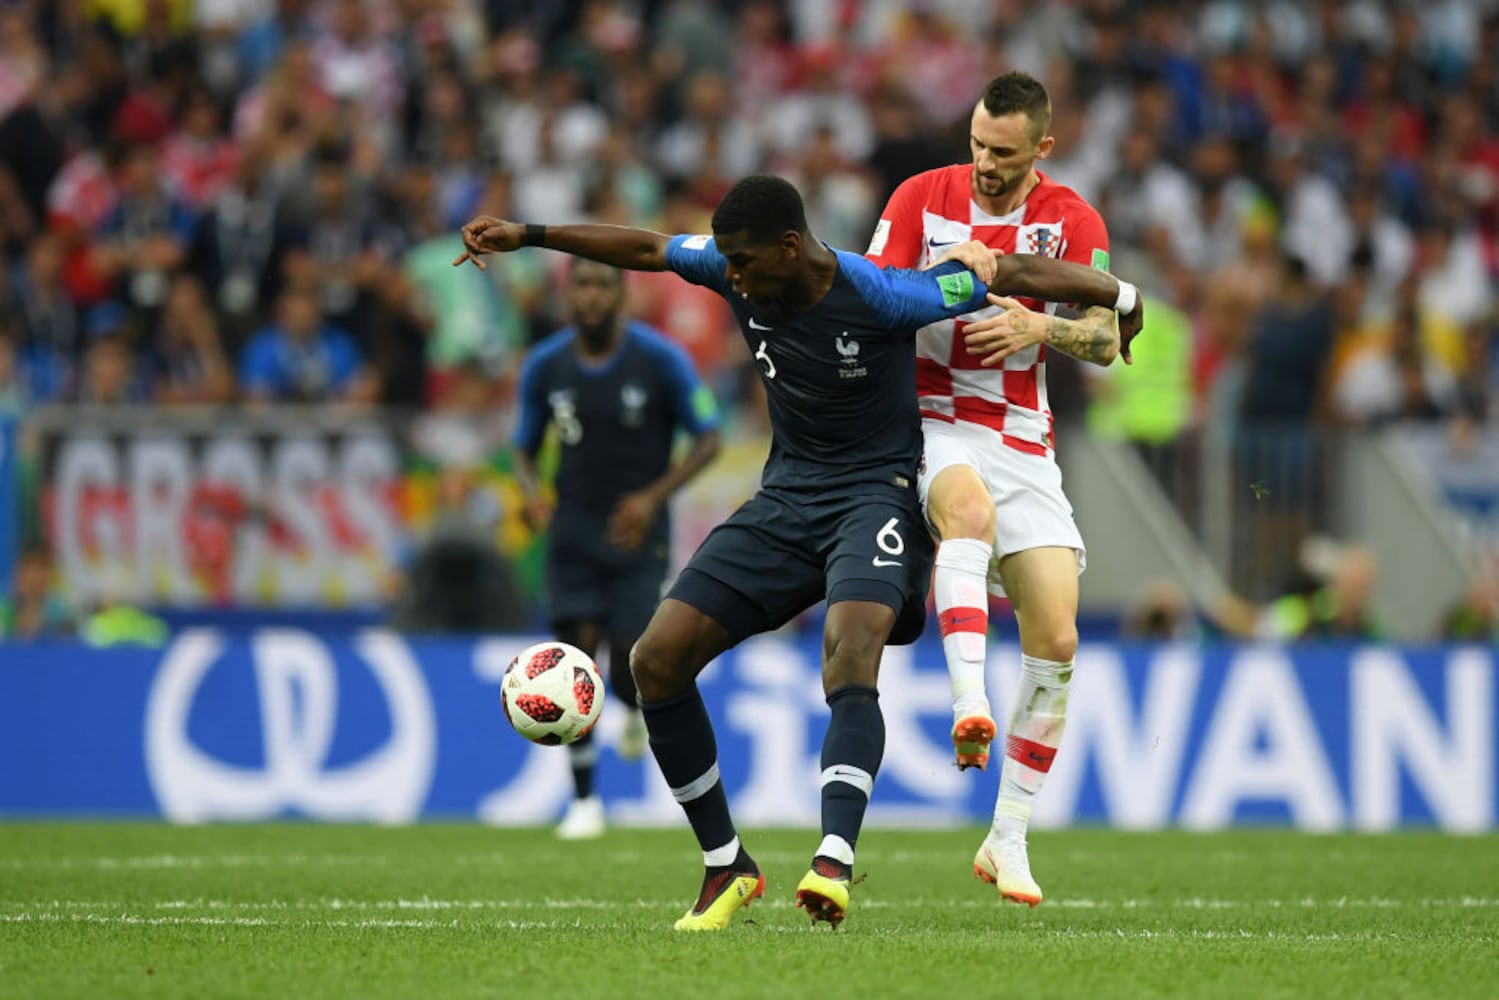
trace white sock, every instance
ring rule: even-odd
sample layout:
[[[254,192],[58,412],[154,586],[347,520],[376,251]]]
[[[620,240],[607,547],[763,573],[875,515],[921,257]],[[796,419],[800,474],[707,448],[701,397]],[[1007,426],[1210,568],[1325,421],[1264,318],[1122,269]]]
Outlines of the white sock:
[[[739,839],[736,835],[729,843],[720,847],[703,852],[704,863],[706,867],[724,867],[732,864],[739,852],[741,844]]]
[[[1053,661],[1022,655],[1021,680],[1007,728],[1005,754],[992,828],[997,833],[1024,836],[1035,799],[1049,771],[1064,730],[1066,707],[1075,663]]]
[[[855,855],[853,847],[842,837],[830,834],[824,837],[815,854],[834,859],[850,866],[854,864]]]
[[[933,589],[944,653],[952,687],[955,716],[990,713],[985,690],[985,655],[988,627],[988,594],[986,584],[993,547],[989,542],[971,538],[957,538],[942,541],[937,548]]]

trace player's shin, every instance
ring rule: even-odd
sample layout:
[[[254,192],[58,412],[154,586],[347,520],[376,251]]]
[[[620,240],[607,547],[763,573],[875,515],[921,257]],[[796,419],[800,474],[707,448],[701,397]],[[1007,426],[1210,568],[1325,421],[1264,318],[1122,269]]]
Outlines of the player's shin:
[[[998,834],[1024,836],[1033,805],[1050,769],[1064,730],[1067,703],[1074,666],[1073,662],[1058,662],[1022,655],[1021,681],[1009,722],[999,793],[994,811],[993,830]]]
[[[580,739],[568,745],[567,751],[574,782],[576,799],[587,799],[593,795],[594,774],[598,755],[598,745],[594,734],[591,732]]]
[[[730,815],[725,791],[719,773],[714,733],[707,711],[696,685],[691,685],[683,693],[661,702],[643,703],[641,707],[649,734],[650,747],[675,800],[681,805],[704,853],[704,865],[711,868],[732,865],[740,848]]]
[[[933,590],[945,658],[952,686],[955,720],[972,715],[989,717],[990,709],[985,690],[985,656],[988,627],[988,600],[986,582],[993,545],[978,539],[954,538],[941,542],[936,554]]]
[[[885,727],[876,689],[859,685],[847,685],[832,692],[826,699],[832,712],[821,755],[821,810],[823,839],[816,854],[851,868],[854,862],[854,850],[884,750]]]

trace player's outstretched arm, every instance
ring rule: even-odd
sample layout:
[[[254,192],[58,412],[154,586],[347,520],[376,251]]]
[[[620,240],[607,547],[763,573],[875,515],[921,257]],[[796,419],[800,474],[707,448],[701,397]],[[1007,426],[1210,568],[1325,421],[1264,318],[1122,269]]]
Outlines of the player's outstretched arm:
[[[1027,297],[1044,301],[1106,307],[1112,311],[1119,298],[1122,283],[1106,271],[1067,261],[1058,260],[1033,254],[1003,254],[996,257],[994,277],[987,282],[992,292],[1005,296]]]
[[[471,260],[481,269],[487,269],[482,257],[490,253],[510,252],[525,246],[540,246],[583,257],[627,270],[658,271],[667,269],[665,251],[670,237],[650,230],[602,224],[578,224],[551,226],[518,223],[489,216],[477,216],[461,229],[465,250],[452,263],[457,266]]]

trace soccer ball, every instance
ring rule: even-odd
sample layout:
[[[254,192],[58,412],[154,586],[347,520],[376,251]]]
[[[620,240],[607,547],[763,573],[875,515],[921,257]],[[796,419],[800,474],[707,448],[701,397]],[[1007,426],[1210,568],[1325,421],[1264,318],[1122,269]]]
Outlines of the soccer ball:
[[[547,641],[527,647],[510,662],[501,683],[501,698],[506,718],[517,733],[536,744],[560,745],[573,743],[591,731],[601,715],[605,696],[604,683],[597,667],[589,656],[574,646],[556,641]]]

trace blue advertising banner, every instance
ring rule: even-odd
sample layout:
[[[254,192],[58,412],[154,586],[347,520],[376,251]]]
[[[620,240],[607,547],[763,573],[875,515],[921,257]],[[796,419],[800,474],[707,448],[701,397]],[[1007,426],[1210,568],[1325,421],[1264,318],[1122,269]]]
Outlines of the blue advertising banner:
[[[0,815],[157,815],[179,822],[297,817],[400,823],[427,817],[465,817],[502,825],[551,823],[572,795],[565,750],[530,745],[507,728],[498,702],[498,682],[511,658],[537,636],[454,641],[408,638],[378,629],[331,637],[293,629],[268,629],[241,636],[199,629],[183,632],[164,650],[94,650],[72,643],[0,646]],[[1039,827],[1083,823],[1140,829],[1270,823],[1322,830],[1431,825],[1461,832],[1495,827],[1499,700],[1493,650],[1469,647],[1093,646],[1081,649],[1065,738],[1033,820]],[[751,639],[710,667],[700,684],[718,733],[721,768],[737,819],[743,825],[817,825],[820,741],[828,719],[819,682],[819,639]],[[947,739],[950,690],[937,641],[887,651],[880,678],[888,748],[871,803],[872,824],[943,825],[987,820],[999,774],[956,771]],[[624,713],[612,702],[603,714],[600,789],[614,823],[677,826],[682,817],[650,759],[627,764],[610,750]],[[990,650],[989,681],[994,704],[1008,704],[1019,650],[1001,643]]]

